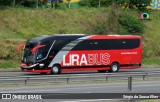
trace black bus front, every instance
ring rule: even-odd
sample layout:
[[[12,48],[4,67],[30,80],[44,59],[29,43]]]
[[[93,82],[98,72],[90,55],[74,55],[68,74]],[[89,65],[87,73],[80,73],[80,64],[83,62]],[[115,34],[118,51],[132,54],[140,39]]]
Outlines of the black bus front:
[[[30,40],[28,41],[27,41],[25,46],[24,46],[22,54],[21,67],[22,71],[29,72],[36,72],[45,73],[50,72],[50,68],[49,70],[48,67],[47,67],[50,62],[53,58],[53,56],[49,56],[49,52],[50,52],[52,45],[53,47],[54,41],[50,42],[49,41],[41,42],[33,42]]]

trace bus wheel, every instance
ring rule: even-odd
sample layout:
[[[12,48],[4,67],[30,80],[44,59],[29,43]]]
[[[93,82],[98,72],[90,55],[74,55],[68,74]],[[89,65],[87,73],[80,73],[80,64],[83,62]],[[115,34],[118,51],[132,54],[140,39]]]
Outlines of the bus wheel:
[[[117,63],[112,63],[110,67],[110,70],[107,72],[118,72],[119,70],[119,64]]]
[[[98,70],[99,73],[105,73],[107,71],[105,70]]]
[[[60,74],[61,72],[60,66],[58,65],[54,65],[51,69],[51,74]]]

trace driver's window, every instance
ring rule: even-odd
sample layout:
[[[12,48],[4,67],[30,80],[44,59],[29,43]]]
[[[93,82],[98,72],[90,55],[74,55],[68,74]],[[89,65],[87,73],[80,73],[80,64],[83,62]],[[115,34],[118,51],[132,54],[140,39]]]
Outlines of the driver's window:
[[[44,58],[46,54],[45,55],[44,48],[39,48],[37,51],[37,55],[36,59],[39,60]]]

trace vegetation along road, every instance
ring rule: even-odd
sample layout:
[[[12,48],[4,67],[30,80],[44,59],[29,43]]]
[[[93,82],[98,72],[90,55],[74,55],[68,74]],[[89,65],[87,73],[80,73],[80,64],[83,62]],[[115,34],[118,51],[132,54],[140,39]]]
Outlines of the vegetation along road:
[[[9,76],[13,77],[20,76],[26,77],[27,76],[40,76],[40,74],[32,73],[28,73],[20,72],[20,68],[21,52],[18,53],[17,48],[25,43],[26,40],[30,38],[43,35],[66,34],[103,34],[138,35],[142,36],[143,40],[143,67],[138,69],[125,70],[121,70],[118,74],[126,74],[138,73],[155,72],[159,73],[160,69],[160,33],[160,11],[158,7],[158,0],[92,0],[72,0],[64,0],[64,2],[61,2],[63,0],[56,0],[60,2],[48,2],[47,0],[1,0],[0,3],[0,72],[0,77],[5,77]],[[50,93],[50,92],[59,93],[77,93],[79,92],[88,93],[99,92],[97,93],[115,92],[119,93],[128,92],[127,87],[127,79],[125,82],[113,83],[95,83],[91,84],[89,83],[82,85],[72,84],[66,85],[46,85],[42,87],[40,86],[24,86],[24,84],[20,86],[15,87],[5,88],[3,84],[1,88],[0,87],[0,92],[7,92],[5,93],[14,92],[25,92],[30,93],[34,92],[41,93],[45,92]],[[152,77],[152,79],[141,81],[144,79],[137,80],[133,79],[133,92],[141,92],[148,93],[152,92],[159,93],[159,79]],[[96,75],[101,74],[96,72],[78,72],[74,73],[66,73],[60,74],[65,76],[74,75]],[[117,102],[120,100],[89,100],[89,102]],[[85,100],[68,100],[68,102],[88,102]],[[55,99],[54,102],[67,102],[67,100]],[[148,15],[144,20],[140,16],[144,13]],[[33,100],[36,102],[42,102],[39,100]],[[21,102],[22,100],[16,100],[17,102]],[[31,100],[23,100],[27,102]],[[53,100],[47,100],[49,101],[53,102]],[[0,100],[2,102],[5,100]]]

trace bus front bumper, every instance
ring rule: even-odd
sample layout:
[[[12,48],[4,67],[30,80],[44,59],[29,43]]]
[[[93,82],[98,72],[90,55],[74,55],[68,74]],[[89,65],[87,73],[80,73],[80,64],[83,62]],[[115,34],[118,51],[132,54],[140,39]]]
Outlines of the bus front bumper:
[[[34,64],[30,66],[22,65],[21,66],[21,70],[24,72],[36,72],[40,73],[45,72],[50,72],[50,69],[43,69],[45,68],[40,65],[42,64],[36,63],[38,64]]]

